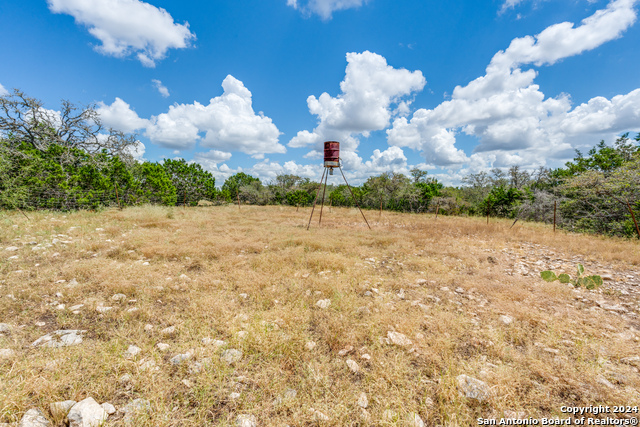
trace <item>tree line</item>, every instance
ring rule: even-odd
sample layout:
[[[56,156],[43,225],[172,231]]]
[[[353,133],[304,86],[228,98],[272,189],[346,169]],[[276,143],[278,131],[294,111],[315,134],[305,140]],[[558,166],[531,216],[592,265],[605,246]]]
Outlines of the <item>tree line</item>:
[[[128,206],[148,203],[168,205],[196,205],[201,201],[266,205],[276,204],[304,207],[313,205],[321,184],[296,175],[279,175],[272,182],[264,183],[257,178],[242,172],[232,175],[217,189],[214,176],[196,163],[170,159],[160,162],[136,161],[132,155],[136,142],[135,136],[104,128],[94,105],[79,107],[64,100],[59,113],[44,109],[42,103],[15,89],[11,94],[0,97],[0,209],[97,209],[107,206]],[[558,226],[569,230],[623,236],[640,235],[635,212],[640,211],[640,133],[633,140],[625,133],[610,147],[602,141],[586,154],[577,151],[574,159],[558,169],[540,168],[532,173],[514,165],[506,171],[495,169],[466,176],[461,187],[445,186],[420,169],[410,170],[411,177],[393,172],[370,177],[361,186],[328,185],[324,202],[335,206],[355,206],[356,202],[363,208],[417,213],[434,212],[445,215],[477,215],[546,222],[556,221]]]

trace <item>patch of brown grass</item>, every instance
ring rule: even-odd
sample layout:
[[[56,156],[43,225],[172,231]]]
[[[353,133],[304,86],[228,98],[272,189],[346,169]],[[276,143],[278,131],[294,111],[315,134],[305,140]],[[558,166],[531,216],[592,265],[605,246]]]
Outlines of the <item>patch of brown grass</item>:
[[[33,212],[28,221],[18,213],[0,213],[0,321],[14,325],[11,334],[0,336],[0,348],[12,348],[18,356],[0,362],[0,422],[15,422],[32,406],[47,412],[50,402],[89,397],[121,407],[138,397],[151,401],[152,412],[138,416],[135,426],[232,425],[239,413],[255,414],[261,425],[402,425],[413,411],[429,425],[475,425],[477,417],[494,418],[518,410],[533,418],[561,416],[560,406],[627,405],[640,401],[638,369],[620,360],[638,353],[638,294],[623,295],[606,287],[594,292],[542,281],[536,273],[526,276],[512,273],[514,261],[532,258],[531,245],[569,257],[577,256],[607,268],[620,278],[635,273],[640,262],[640,245],[634,241],[553,232],[547,225],[519,223],[511,230],[509,221],[451,217],[386,213],[381,216],[369,213],[372,230],[368,230],[356,209],[325,209],[321,227],[313,220],[310,231],[305,230],[310,210],[279,207],[228,206],[181,209],[153,206],[108,211],[67,213]],[[56,349],[31,348],[30,344],[43,334],[59,329],[87,329],[83,344]],[[455,378],[462,373],[485,381],[492,390],[491,398],[480,403],[460,395]],[[201,342],[206,337],[227,341],[227,347],[243,350],[243,360],[230,367],[219,360],[221,350]],[[189,372],[189,362],[175,367],[168,359],[190,350],[204,367],[200,373]],[[407,349],[385,343],[388,331],[401,332],[414,342]],[[627,302],[625,315],[596,308],[595,299],[613,305]],[[131,343],[143,349],[136,360],[124,359],[124,352]],[[370,401],[365,413],[355,402],[363,391]],[[176,336],[162,337],[161,329],[176,325]],[[159,369],[141,369],[140,360],[154,361]],[[317,421],[310,407],[327,415],[331,421]],[[360,372],[352,372],[345,362],[349,358],[359,363]],[[332,301],[326,310],[315,306],[320,298]],[[108,424],[123,425],[121,414],[111,417]],[[283,399],[286,389],[296,389],[295,399]],[[172,347],[164,354],[155,346],[162,341]],[[85,304],[77,315],[68,310],[75,304]],[[131,384],[120,383],[122,374],[131,374]],[[127,299],[118,303],[110,298],[119,292]],[[104,314],[95,310],[101,305],[114,307]],[[506,325],[499,316],[508,315],[514,320]],[[3,250],[6,246],[18,246],[16,253]],[[305,347],[310,340],[317,344],[313,351]],[[397,415],[384,420],[386,409]],[[42,249],[32,251],[34,239]]]

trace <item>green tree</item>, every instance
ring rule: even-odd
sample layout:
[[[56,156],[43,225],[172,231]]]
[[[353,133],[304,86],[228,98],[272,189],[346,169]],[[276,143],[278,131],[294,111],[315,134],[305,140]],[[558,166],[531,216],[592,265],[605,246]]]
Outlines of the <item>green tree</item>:
[[[480,207],[481,211],[484,215],[491,215],[495,216],[513,218],[515,215],[517,207],[525,197],[525,192],[514,187],[506,188],[505,186],[493,187],[486,198],[485,198]]]
[[[215,185],[215,179],[211,173],[202,169],[201,165],[197,163],[189,163],[182,159],[177,160],[165,159],[162,165],[176,190],[177,204],[188,204],[195,207],[200,200],[207,200],[211,201],[216,198],[217,192]]]
[[[239,172],[231,176],[226,180],[221,189],[221,195],[226,201],[230,202],[234,201],[239,194],[240,187],[244,186],[249,185],[254,182],[260,183],[259,179],[247,174],[243,172]]]
[[[145,162],[136,166],[134,170],[134,174],[139,182],[139,187],[136,192],[140,198],[139,200],[144,203],[152,203],[172,206],[176,204],[177,199],[176,190],[162,165],[155,163]]]
[[[288,204],[292,206],[296,206],[297,208],[300,206],[308,206],[312,204],[314,199],[314,195],[310,194],[306,191],[299,189],[290,191],[286,194],[286,199]]]

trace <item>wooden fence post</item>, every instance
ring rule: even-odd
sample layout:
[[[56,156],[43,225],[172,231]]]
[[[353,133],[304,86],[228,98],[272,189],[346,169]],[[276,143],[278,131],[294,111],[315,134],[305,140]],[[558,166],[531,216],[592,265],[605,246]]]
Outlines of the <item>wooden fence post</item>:
[[[556,217],[557,205],[557,201],[554,200],[554,217],[553,228],[554,234],[556,231]]]

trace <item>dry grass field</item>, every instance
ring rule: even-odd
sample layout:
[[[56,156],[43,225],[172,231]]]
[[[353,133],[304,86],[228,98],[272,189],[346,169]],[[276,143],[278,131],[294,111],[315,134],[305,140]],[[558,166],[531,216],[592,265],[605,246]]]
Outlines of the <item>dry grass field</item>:
[[[518,224],[510,230],[511,221],[469,218],[366,212],[373,230],[368,229],[356,209],[324,209],[322,226],[315,215],[310,231],[306,230],[310,208],[227,206],[190,208],[143,207],[99,212],[32,212],[28,220],[18,212],[0,213],[0,324],[0,422],[17,426],[27,409],[38,408],[53,426],[65,426],[64,416],[50,409],[50,403],[91,397],[99,403],[108,402],[116,408],[105,426],[225,426],[246,425],[271,426],[420,426],[478,426],[477,419],[569,417],[561,407],[640,405],[640,243],[570,234],[539,224]],[[589,274],[602,274],[607,279],[600,289],[591,291],[565,284],[543,282],[538,272],[549,269],[574,274],[579,261]],[[60,347],[31,345],[44,334],[59,330],[82,330],[82,342]],[[478,380],[474,392],[463,387],[461,374]],[[587,417],[639,417],[637,413],[587,415]]]

